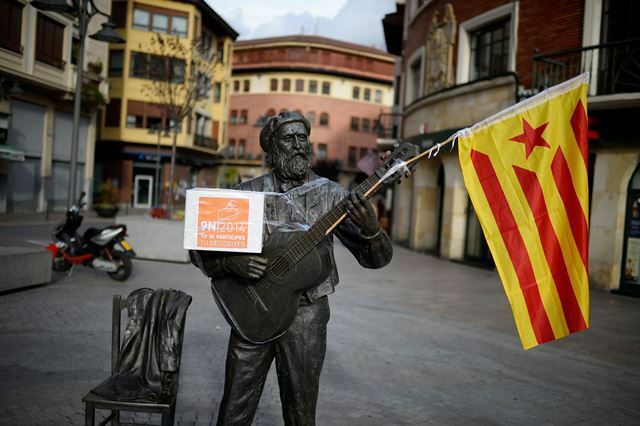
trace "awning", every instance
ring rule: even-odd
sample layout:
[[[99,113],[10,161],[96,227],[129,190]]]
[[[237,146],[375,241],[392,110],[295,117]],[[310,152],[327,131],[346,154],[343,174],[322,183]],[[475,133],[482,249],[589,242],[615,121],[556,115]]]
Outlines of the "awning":
[[[10,147],[9,145],[0,145],[0,160],[19,161],[25,161],[24,152]]]

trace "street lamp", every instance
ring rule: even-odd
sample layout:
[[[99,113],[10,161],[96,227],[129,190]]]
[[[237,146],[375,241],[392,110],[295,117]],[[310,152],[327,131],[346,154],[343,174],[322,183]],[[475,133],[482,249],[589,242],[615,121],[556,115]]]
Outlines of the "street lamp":
[[[92,17],[99,14],[106,17],[108,21],[102,24],[102,28],[96,33],[90,36],[94,40],[110,43],[125,43],[124,39],[117,34],[114,23],[110,20],[110,16],[97,8],[93,0],[72,0],[71,5],[65,0],[32,0],[31,5],[40,10],[74,14],[78,20],[78,27],[79,43],[76,70],[76,81],[74,105],[73,124],[70,165],[70,174],[67,207],[71,207],[75,199],[76,176],[81,104],[85,41],[88,24]]]

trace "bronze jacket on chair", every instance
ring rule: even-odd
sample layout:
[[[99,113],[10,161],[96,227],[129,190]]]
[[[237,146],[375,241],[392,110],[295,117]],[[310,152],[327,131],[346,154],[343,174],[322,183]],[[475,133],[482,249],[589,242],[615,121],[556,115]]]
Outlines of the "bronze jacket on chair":
[[[348,191],[335,182],[319,177],[310,171],[307,182],[292,188],[290,183],[281,183],[274,174],[268,173],[240,184],[233,189],[271,193],[283,193],[288,197],[265,196],[265,239],[276,226],[285,225],[290,226],[295,223],[305,226],[311,225],[340,201],[348,195]],[[389,238],[383,230],[371,238],[364,237],[359,229],[347,218],[336,229],[335,234],[343,244],[347,247],[362,266],[368,268],[380,268],[388,264],[392,256],[392,246]],[[192,262],[202,270],[204,274],[214,280],[226,274],[222,266],[223,253],[219,252],[191,250],[190,255]],[[306,290],[303,294],[303,301],[312,302],[326,295],[333,293],[339,279],[332,247],[334,238],[330,237],[328,242],[331,246],[331,271],[329,277],[317,286]]]

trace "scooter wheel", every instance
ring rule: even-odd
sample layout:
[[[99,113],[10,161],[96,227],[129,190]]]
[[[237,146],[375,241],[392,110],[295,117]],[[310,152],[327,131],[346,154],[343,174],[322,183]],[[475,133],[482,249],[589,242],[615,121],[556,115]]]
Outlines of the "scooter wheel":
[[[54,256],[52,263],[52,269],[57,272],[65,272],[69,270],[71,268],[72,264],[66,260],[63,256],[59,255],[55,257]]]
[[[119,261],[121,265],[118,271],[112,273],[108,273],[109,277],[114,280],[119,281],[125,281],[131,275],[132,271],[132,261],[130,257],[126,253],[119,251],[112,251],[112,258],[117,261]]]

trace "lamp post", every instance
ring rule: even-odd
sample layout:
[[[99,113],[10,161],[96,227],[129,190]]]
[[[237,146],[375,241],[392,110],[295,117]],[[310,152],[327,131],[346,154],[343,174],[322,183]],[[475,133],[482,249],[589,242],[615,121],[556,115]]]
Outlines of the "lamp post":
[[[71,5],[64,0],[32,0],[31,5],[40,10],[74,14],[78,20],[78,29],[79,43],[76,70],[76,82],[74,104],[73,122],[70,164],[70,173],[67,206],[69,209],[75,200],[77,157],[79,134],[82,88],[82,79],[84,60],[85,40],[89,21],[97,14],[107,17],[108,21],[102,24],[102,28],[90,37],[98,41],[110,43],[125,43],[124,39],[117,34],[115,25],[110,19],[109,15],[99,10],[93,0],[72,0]]]

